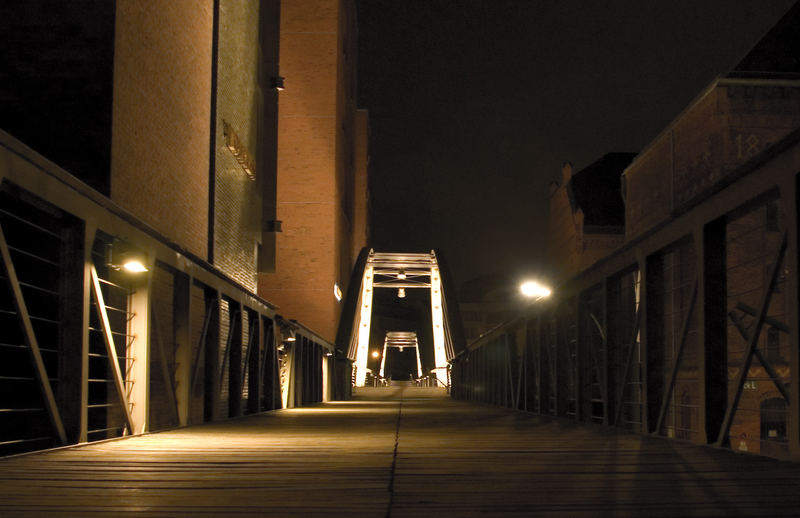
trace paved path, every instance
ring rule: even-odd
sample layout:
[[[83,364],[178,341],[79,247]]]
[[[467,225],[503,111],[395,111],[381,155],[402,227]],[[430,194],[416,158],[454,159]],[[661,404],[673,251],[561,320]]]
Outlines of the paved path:
[[[370,390],[356,400],[301,409],[277,411],[221,423],[0,460],[0,516],[161,516],[165,517],[312,516],[426,517],[509,516],[625,516],[644,517],[727,516],[800,516],[800,465],[607,430],[450,400],[435,390],[392,387]]]

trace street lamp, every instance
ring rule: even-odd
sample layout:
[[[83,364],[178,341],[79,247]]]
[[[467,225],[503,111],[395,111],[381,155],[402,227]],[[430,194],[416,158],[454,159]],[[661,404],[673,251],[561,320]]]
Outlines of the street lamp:
[[[520,286],[520,290],[524,297],[538,300],[551,295],[551,290],[547,287],[535,280],[524,281]]]

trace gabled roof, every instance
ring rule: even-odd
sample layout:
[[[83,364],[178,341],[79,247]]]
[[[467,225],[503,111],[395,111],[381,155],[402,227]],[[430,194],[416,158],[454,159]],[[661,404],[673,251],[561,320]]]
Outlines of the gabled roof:
[[[573,211],[581,209],[584,215],[584,225],[598,227],[624,227],[625,206],[620,191],[620,178],[624,170],[637,154],[616,152],[607,154],[598,160],[572,176],[567,187],[568,194]]]
[[[795,78],[800,77],[800,1],[790,8],[787,12],[750,51],[730,73],[729,77],[746,78]]]

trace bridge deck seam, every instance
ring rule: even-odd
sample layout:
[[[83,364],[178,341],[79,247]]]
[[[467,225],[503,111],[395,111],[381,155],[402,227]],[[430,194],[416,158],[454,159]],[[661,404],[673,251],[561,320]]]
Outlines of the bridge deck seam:
[[[400,392],[400,402],[399,402],[394,445],[392,462],[390,471],[390,475],[388,487],[389,495],[389,500],[385,517],[387,518],[391,518],[391,513],[393,504],[394,492],[394,484],[396,469],[396,465],[398,453],[400,429],[402,413],[402,409],[405,387],[403,387]]]

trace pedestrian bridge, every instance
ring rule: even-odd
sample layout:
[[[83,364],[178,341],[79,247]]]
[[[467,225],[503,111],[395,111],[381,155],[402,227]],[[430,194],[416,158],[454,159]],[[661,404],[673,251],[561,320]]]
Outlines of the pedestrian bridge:
[[[437,254],[362,254],[343,304],[340,332],[332,343],[301,323],[276,314],[277,308],[57,168],[5,139],[0,211],[0,456],[0,506],[0,516],[102,516],[127,511],[136,516],[338,514],[372,516],[449,515],[779,516],[800,514],[800,383],[797,172],[800,168],[800,132],[795,132],[775,147],[739,166],[724,185],[676,205],[666,219],[559,286],[550,301],[535,304],[474,342],[464,345],[454,296]],[[420,362],[448,392],[400,385],[369,389],[362,386],[369,292],[374,288],[430,289],[431,321],[439,325]],[[148,275],[127,276],[122,259],[134,250],[150,250]]]
[[[796,516],[800,508],[800,469],[798,465],[563,420],[450,399],[445,390],[395,384],[386,388],[358,388],[352,400],[267,412],[226,421],[0,459],[0,515],[5,517],[42,516],[72,517],[133,515],[138,516],[420,516]]]

